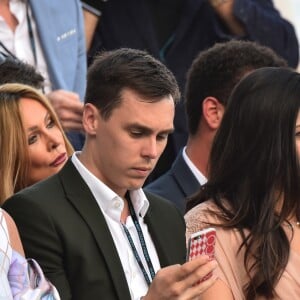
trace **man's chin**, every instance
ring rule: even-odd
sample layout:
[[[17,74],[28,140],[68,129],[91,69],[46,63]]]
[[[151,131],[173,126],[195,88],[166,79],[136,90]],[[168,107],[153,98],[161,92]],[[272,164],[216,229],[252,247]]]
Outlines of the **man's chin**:
[[[143,187],[143,186],[145,182],[147,177],[143,178],[141,178],[135,179],[130,181],[128,185],[128,190],[135,190]]]

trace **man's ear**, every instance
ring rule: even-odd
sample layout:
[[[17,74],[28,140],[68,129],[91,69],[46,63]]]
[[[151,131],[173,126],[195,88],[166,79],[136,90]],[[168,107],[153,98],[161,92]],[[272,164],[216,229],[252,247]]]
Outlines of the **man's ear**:
[[[212,97],[208,97],[206,98],[205,98],[202,104],[202,108],[203,116],[208,126],[212,129],[218,129],[220,125],[224,112],[224,107],[216,98]]]
[[[100,112],[99,111],[94,105],[90,103],[86,103],[84,107],[82,120],[84,129],[87,134],[91,135],[95,135],[97,130],[98,125],[100,116]]]

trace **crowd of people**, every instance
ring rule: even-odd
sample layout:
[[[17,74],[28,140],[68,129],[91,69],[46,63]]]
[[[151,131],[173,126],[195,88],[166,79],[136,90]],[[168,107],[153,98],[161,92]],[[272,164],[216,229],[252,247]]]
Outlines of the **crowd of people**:
[[[298,299],[300,294],[300,185],[300,75],[296,70],[299,60],[299,48],[295,29],[291,23],[282,17],[272,1],[244,0],[109,1],[77,0],[62,1],[0,0],[0,195],[0,263],[0,298],[18,300],[81,300],[102,298],[110,300],[221,299],[229,300],[278,299]],[[187,259],[188,238],[208,226],[216,229],[215,252],[213,257],[203,254],[192,260]]]
[[[149,0],[129,1],[117,0],[111,1],[83,0],[85,12],[85,23],[88,24],[86,36],[91,38],[87,43],[90,47],[88,53],[89,62],[91,62],[95,54],[104,50],[112,50],[122,47],[135,48],[148,51],[151,55],[165,63],[175,76],[183,94],[186,81],[186,74],[192,62],[201,50],[205,50],[218,42],[223,42],[234,39],[255,41],[271,48],[279,55],[287,60],[289,66],[296,67],[298,63],[299,53],[295,30],[291,24],[281,17],[271,0],[182,0],[155,1]],[[155,169],[147,179],[148,183],[167,171],[181,149],[186,144],[188,136],[187,120],[183,100],[176,107],[174,122],[175,130],[170,136],[166,147]]]

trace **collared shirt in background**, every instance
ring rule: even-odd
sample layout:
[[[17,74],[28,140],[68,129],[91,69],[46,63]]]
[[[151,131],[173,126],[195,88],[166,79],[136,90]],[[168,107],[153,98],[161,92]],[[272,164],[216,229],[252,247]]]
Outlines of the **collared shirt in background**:
[[[0,39],[7,49],[12,53],[19,59],[31,65],[36,66],[37,69],[42,75],[45,78],[44,89],[46,93],[50,92],[52,90],[49,76],[46,61],[44,57],[39,38],[37,32],[36,24],[33,18],[30,6],[28,11],[31,25],[33,33],[34,45],[36,53],[37,65],[35,63],[34,56],[30,40],[26,11],[26,1],[16,0],[10,0],[9,2],[10,10],[17,20],[18,24],[14,33],[8,26],[2,16],[0,16]]]
[[[186,147],[184,147],[182,152],[183,158],[190,169],[200,184],[201,185],[205,184],[207,181],[207,179],[194,164],[189,158],[186,153]]]

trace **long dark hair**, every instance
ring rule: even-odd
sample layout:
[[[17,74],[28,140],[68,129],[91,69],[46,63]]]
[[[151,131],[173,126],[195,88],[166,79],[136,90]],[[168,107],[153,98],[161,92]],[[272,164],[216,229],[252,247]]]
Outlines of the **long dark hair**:
[[[286,68],[263,68],[252,72],[237,85],[230,98],[220,127],[217,133],[213,145],[209,165],[209,178],[207,183],[193,199],[192,206],[211,198],[221,211],[222,226],[229,228],[237,228],[241,233],[243,240],[241,247],[245,247],[244,265],[250,277],[250,283],[244,287],[246,298],[251,300],[260,295],[270,298],[275,296],[274,288],[281,276],[288,262],[290,247],[289,241],[281,225],[293,214],[300,220],[300,178],[299,157],[296,150],[295,141],[295,125],[300,106],[300,74]],[[248,229],[251,233],[245,237],[244,229]],[[280,206],[279,210],[274,210]]]

